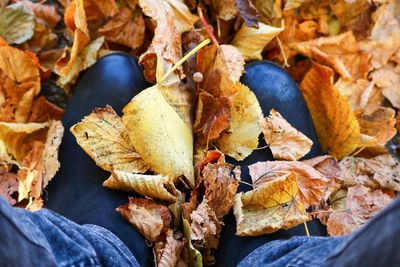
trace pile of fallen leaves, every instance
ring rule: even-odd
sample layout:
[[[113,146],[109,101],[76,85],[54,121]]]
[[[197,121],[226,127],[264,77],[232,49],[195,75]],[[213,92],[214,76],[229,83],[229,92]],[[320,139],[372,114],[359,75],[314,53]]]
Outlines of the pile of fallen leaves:
[[[3,165],[0,178],[0,190],[14,204],[29,199],[28,207],[39,207],[41,192],[58,168],[58,161],[54,158],[62,133],[61,123],[50,120],[59,117],[60,111],[39,94],[42,84],[56,77],[58,85],[69,94],[81,71],[94,64],[99,57],[118,51],[128,52],[138,57],[146,79],[154,85],[142,91],[125,106],[122,117],[118,116],[110,106],[100,107],[71,128],[80,146],[96,161],[97,165],[111,173],[103,185],[111,189],[135,192],[143,197],[130,198],[128,203],[116,209],[153,244],[157,266],[164,266],[213,264],[225,215],[233,208],[237,223],[237,235],[250,236],[265,234],[303,224],[315,217],[325,224],[330,235],[347,235],[361,226],[393,200],[400,187],[400,169],[398,160],[389,154],[385,146],[396,134],[396,114],[400,105],[400,4],[394,0],[285,0],[203,0],[118,0],[77,0],[61,2],[55,5],[16,1],[0,8],[0,22],[2,26],[0,48],[1,90],[0,149]],[[246,62],[261,59],[271,60],[283,65],[299,84],[311,114],[321,146],[327,155],[301,161],[311,149],[312,141],[292,126],[275,109],[264,115],[256,97],[240,80]],[[241,168],[225,162],[225,155],[241,161],[256,149],[270,149],[276,161],[259,162],[249,166],[253,189],[237,193]],[[269,148],[259,148],[258,137],[262,133]],[[65,29],[60,24],[60,10],[64,16]],[[60,48],[60,41],[65,39],[68,46]]]

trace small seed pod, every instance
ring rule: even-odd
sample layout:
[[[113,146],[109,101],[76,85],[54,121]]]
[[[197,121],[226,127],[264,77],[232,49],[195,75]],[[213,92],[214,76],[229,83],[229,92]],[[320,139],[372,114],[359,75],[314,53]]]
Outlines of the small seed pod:
[[[197,83],[201,82],[203,80],[203,76],[201,72],[195,72],[193,75],[193,81]]]

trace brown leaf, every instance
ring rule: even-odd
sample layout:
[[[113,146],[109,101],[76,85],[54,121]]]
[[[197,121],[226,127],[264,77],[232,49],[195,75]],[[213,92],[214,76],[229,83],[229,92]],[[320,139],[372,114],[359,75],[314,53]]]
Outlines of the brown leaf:
[[[339,210],[331,209],[331,213],[330,213],[326,223],[329,235],[337,236],[340,235],[347,235],[364,225],[369,219],[373,217],[381,210],[385,207],[392,201],[392,197],[386,194],[380,189],[371,189],[362,185],[357,185],[348,188],[347,197],[341,200],[343,209]]]
[[[49,27],[54,28],[58,23],[61,19],[61,17],[58,13],[56,7],[53,5],[49,5],[38,3],[34,3],[30,1],[25,0],[19,1],[23,6],[31,11],[35,14],[35,20]]]
[[[121,206],[116,209],[123,217],[127,220],[149,241],[154,242],[160,239],[160,236],[168,231],[171,220],[171,215],[167,207],[162,205],[157,204],[150,200],[145,199],[133,198],[129,198],[129,203]]]
[[[247,26],[250,27],[258,28],[258,14],[257,10],[252,1],[248,0],[236,0],[236,5],[239,11],[241,16],[244,20]]]
[[[323,155],[325,156],[318,156],[308,160],[303,160],[302,163],[309,165],[318,171],[326,177],[328,178],[339,177],[341,172],[337,159],[328,155]]]
[[[240,78],[244,72],[244,68],[245,62],[244,58],[242,54],[236,47],[232,45],[228,45],[224,44],[225,45],[220,45],[220,50],[222,54],[228,69],[229,77],[233,82],[239,82]]]
[[[291,125],[282,117],[280,113],[273,109],[270,111],[270,115],[263,120],[260,127],[264,135],[265,140],[271,150],[273,155],[275,159],[286,160],[297,160],[301,158],[307,154],[311,149],[313,142],[306,136]]]
[[[17,175],[13,173],[7,172],[9,173],[1,173],[0,176],[0,196],[1,196],[5,197],[8,202],[12,205],[16,204],[16,200],[13,197],[14,194],[18,192],[18,184]]]
[[[215,213],[218,219],[222,221],[222,219],[230,210],[233,207],[235,194],[236,194],[240,179],[240,167],[233,168],[235,167],[230,164],[223,162],[220,162],[212,164],[207,164],[204,168],[202,172],[203,182],[204,180],[205,191],[204,195],[207,200],[208,205]]]
[[[97,108],[94,112],[82,119],[82,121],[71,127],[71,131],[76,138],[78,143],[85,151],[89,156],[93,158],[98,166],[110,172],[115,170],[134,173],[145,173],[149,168],[135,149],[130,141],[128,132],[120,117],[116,113],[109,105],[104,108]]]
[[[339,159],[351,153],[358,147],[360,138],[360,129],[356,118],[346,100],[332,84],[333,72],[330,68],[314,64],[301,83],[300,88],[304,96],[312,117],[323,151],[328,151],[331,155],[335,156]]]
[[[342,171],[340,176],[341,178],[347,186],[360,184],[374,188],[385,188],[400,191],[400,162],[388,154],[384,154],[369,159],[353,157],[345,157],[339,164]]]
[[[298,188],[298,200],[307,207],[310,206],[317,205],[320,201],[327,187],[327,179],[318,171],[308,165],[301,162],[293,161],[267,161],[265,162],[258,162],[249,166],[249,171],[252,181],[255,186],[260,186],[265,183],[268,183],[285,175],[293,175]]]
[[[169,230],[167,233],[165,248],[164,247],[161,251],[161,257],[157,262],[157,267],[173,267],[177,266],[177,263],[183,250],[183,249],[187,243],[186,241],[179,241],[174,238],[172,230]]]
[[[228,21],[235,18],[239,13],[239,11],[236,5],[237,0],[210,0],[213,11],[217,14],[217,16],[221,19]]]
[[[120,9],[119,13],[115,16],[106,24],[97,31],[104,35],[107,41],[113,42],[127,46],[133,49],[135,49],[139,47],[143,44],[145,31],[145,27],[144,20],[141,14],[134,16],[133,12],[128,8],[125,7]]]
[[[311,218],[306,212],[304,205],[295,198],[299,194],[299,190],[294,173],[283,174],[279,177],[271,181],[261,184],[251,191],[238,193],[235,198],[234,211],[237,223],[236,234],[240,236],[254,236],[271,233],[281,229],[288,229],[311,219]]]
[[[61,120],[63,116],[65,111],[47,100],[44,96],[40,96],[33,101],[31,112],[28,122],[45,122],[51,120]]]
[[[293,48],[302,54],[315,60],[319,63],[330,66],[344,78],[362,79],[366,79],[370,68],[370,56],[366,53],[361,51],[359,46],[354,36],[351,31],[350,31],[337,36],[327,37],[323,37],[313,40],[294,44]]]

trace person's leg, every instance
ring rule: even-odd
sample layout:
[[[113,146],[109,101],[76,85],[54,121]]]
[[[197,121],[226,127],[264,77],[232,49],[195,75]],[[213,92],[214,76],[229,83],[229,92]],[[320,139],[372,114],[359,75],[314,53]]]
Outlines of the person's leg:
[[[96,108],[111,105],[117,113],[121,115],[121,110],[131,99],[135,95],[148,86],[143,76],[142,71],[137,62],[132,56],[125,54],[112,54],[101,59],[86,71],[74,89],[73,95],[63,119],[63,124],[66,130],[59,152],[59,159],[62,166],[47,188],[47,199],[45,207],[58,213],[79,224],[96,224],[109,230],[119,237],[130,250],[142,266],[146,266],[152,263],[152,250],[147,246],[144,238],[114,210],[120,205],[127,203],[129,194],[119,191],[112,191],[102,186],[103,181],[108,178],[109,173],[97,167],[93,160],[80,148],[69,129]]]
[[[241,80],[246,85],[255,93],[265,116],[267,116],[272,108],[278,111],[290,124],[310,138],[313,142],[313,146],[310,152],[305,158],[311,158],[322,154],[312,120],[303,97],[295,81],[291,78],[289,74],[279,66],[269,61],[258,61],[246,65],[246,71]],[[217,262],[217,266],[235,266],[245,257],[255,249],[264,244],[274,240],[283,240],[288,239],[294,236],[302,236],[306,234],[303,224],[288,230],[282,230],[271,234],[254,237],[240,237],[235,235],[236,229],[236,221],[232,211],[226,217],[224,221],[225,225],[222,230],[219,248],[216,254]],[[259,161],[263,161],[274,160],[270,150],[268,149],[256,150],[248,157],[244,161],[238,162],[227,156],[227,161],[232,164],[241,166],[241,179],[247,183],[251,183],[248,166]],[[326,228],[318,220],[314,219],[313,221],[307,223],[311,235],[318,236],[326,236]],[[239,187],[239,191],[247,191],[252,189],[249,186],[242,184]],[[267,146],[264,139],[260,134],[259,143],[259,147]]]

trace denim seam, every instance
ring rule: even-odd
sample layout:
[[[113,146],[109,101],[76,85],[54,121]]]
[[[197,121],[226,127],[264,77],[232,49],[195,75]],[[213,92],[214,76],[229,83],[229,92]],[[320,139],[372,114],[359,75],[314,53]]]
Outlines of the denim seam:
[[[80,266],[89,266],[87,267],[94,266],[101,266],[97,258],[97,257],[92,256],[88,257],[84,256],[79,259],[75,259],[71,261],[66,261],[62,263],[59,263],[59,266],[71,267]],[[91,265],[87,265],[88,262]]]

